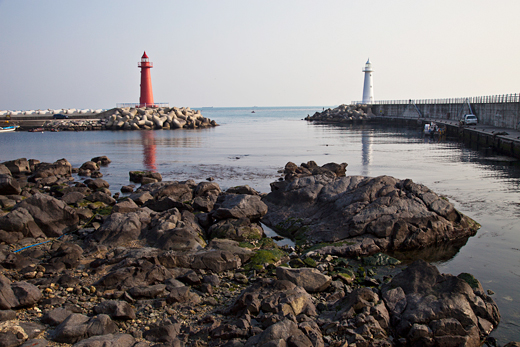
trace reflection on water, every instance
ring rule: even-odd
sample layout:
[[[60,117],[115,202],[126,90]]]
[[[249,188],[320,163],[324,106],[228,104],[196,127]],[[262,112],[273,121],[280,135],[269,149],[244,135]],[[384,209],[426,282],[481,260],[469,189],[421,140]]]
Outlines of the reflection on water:
[[[143,164],[146,170],[150,171],[157,172],[156,161],[156,147],[154,137],[154,131],[141,131],[141,140],[143,147]]]
[[[361,175],[366,176],[370,176],[370,169],[369,171],[370,166],[372,151],[373,131],[365,129],[361,131],[362,154],[362,168]]]
[[[152,136],[155,146],[184,148],[199,148],[204,146],[203,136],[196,136],[196,134],[182,133],[184,134],[173,134],[173,131],[156,131],[149,130],[151,131],[144,131],[144,133],[148,133]],[[115,139],[107,140],[106,143],[107,144],[123,147],[129,147],[138,146],[143,143],[143,138],[142,131],[131,132],[135,134],[140,133],[139,137],[126,138],[122,139]]]
[[[421,259],[431,263],[440,263],[448,261],[456,256],[456,255],[464,245],[468,242],[469,238],[464,238],[451,243],[443,243],[426,248],[417,250],[394,252],[391,253],[392,256],[400,260],[404,263],[409,263],[417,259]]]

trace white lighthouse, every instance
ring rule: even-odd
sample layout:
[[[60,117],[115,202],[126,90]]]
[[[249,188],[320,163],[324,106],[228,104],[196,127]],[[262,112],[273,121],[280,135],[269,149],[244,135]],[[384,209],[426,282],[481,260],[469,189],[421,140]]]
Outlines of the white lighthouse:
[[[374,102],[373,85],[372,74],[373,70],[369,59],[368,59],[365,65],[365,67],[363,71],[365,73],[364,80],[363,94],[362,103],[366,104],[370,104]]]

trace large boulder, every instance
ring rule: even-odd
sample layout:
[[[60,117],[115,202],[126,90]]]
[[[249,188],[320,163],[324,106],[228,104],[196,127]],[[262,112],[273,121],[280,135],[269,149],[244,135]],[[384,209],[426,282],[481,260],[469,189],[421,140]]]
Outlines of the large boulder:
[[[105,314],[109,315],[112,319],[131,320],[136,318],[135,309],[129,304],[125,301],[115,300],[105,300],[93,308],[95,314]]]
[[[80,341],[73,346],[77,347],[131,347],[137,344],[133,335],[120,333],[116,333],[114,334],[110,334],[94,336],[88,338]]]
[[[92,236],[94,240],[102,244],[116,246],[118,246],[124,243],[137,240],[141,234],[141,229],[150,222],[150,211],[142,208],[141,210],[124,214],[122,213],[112,213],[105,221],[102,226],[95,231]]]
[[[72,173],[72,165],[65,159],[61,159],[53,163],[40,163],[35,166],[34,173],[30,176],[28,180],[32,182],[36,182],[42,179],[54,176],[57,177],[70,177]]]
[[[96,282],[95,287],[99,286],[108,289],[128,289],[136,287],[144,287],[164,283],[165,280],[172,277],[172,274],[164,266],[153,264],[145,260],[141,260],[136,262],[131,266],[127,266],[119,268],[113,270]]]
[[[485,294],[478,280],[467,274],[462,274],[457,277],[449,274],[440,274],[437,268],[419,259],[393,278],[391,282],[383,285],[381,292],[397,334],[406,338],[409,345],[463,346],[481,346],[480,337],[485,336],[499,323],[500,319],[498,308],[492,299]]]
[[[9,175],[5,174],[0,174],[0,195],[16,195],[20,194],[21,190],[21,189],[20,185],[17,180],[13,178],[9,173]]]
[[[51,338],[54,342],[73,344],[93,336],[112,334],[119,330],[116,324],[112,321],[108,315],[102,314],[90,318],[84,315],[74,313],[76,314],[72,314],[61,323],[52,334]]]
[[[45,237],[46,236],[33,218],[28,210],[24,208],[17,208],[4,216],[0,218],[0,225],[2,225],[2,229],[9,233],[21,233],[25,237],[33,237],[31,238]]]
[[[319,270],[311,268],[301,268],[295,269],[284,267],[278,267],[276,270],[276,275],[278,279],[283,280],[287,280],[299,286],[303,287],[306,291],[310,293],[319,292],[326,290],[329,286],[332,281],[332,277],[322,274]]]
[[[106,181],[100,178],[96,178],[98,179],[93,179],[85,180],[85,182],[84,182],[88,187],[94,191],[104,188],[109,188],[109,183]]]
[[[345,339],[350,343],[358,345],[381,346],[389,346],[390,324],[390,317],[384,303],[376,292],[370,288],[362,287],[355,289],[351,292],[340,298],[331,295],[333,298],[331,302],[322,309],[319,319],[323,325],[328,327],[328,333],[334,333],[340,339]],[[351,329],[343,329],[343,326],[347,326]],[[341,326],[337,323],[341,322]]]
[[[208,238],[218,238],[229,239],[238,241],[253,240],[258,240],[262,238],[264,232],[260,224],[251,222],[248,218],[243,217],[239,219],[232,219],[232,218],[219,221],[211,226],[208,231]]]
[[[16,282],[11,285],[11,287],[19,303],[17,307],[31,307],[37,303],[42,299],[42,294],[40,290],[34,285],[30,283],[26,282]]]
[[[205,249],[195,252],[183,252],[171,251],[165,252],[157,257],[158,261],[164,266],[168,268],[174,268],[178,267],[185,268],[189,268],[197,270],[209,270],[215,273],[221,273],[225,271],[234,270],[238,269],[252,257],[254,253],[249,249],[240,247],[238,242],[225,239],[214,239],[209,243]]]
[[[311,340],[298,328],[298,324],[288,319],[285,319],[270,326],[260,334],[250,337],[244,347],[278,346],[314,346]]]
[[[17,307],[19,304],[18,300],[11,286],[11,282],[2,274],[0,274],[0,310],[8,310],[12,308]]]
[[[5,175],[12,176],[12,174],[10,170],[8,169],[6,165],[2,164],[0,164],[0,173],[1,175]]]
[[[47,237],[57,237],[77,226],[79,218],[74,209],[66,205],[66,203],[48,195],[38,193],[17,204],[13,209],[12,213],[19,209],[23,209],[27,210],[34,221]],[[16,232],[20,230],[12,230]]]
[[[267,207],[265,203],[261,201],[259,196],[244,194],[235,194],[225,196],[223,201],[214,212],[214,218],[221,219],[233,218],[238,219],[243,218],[247,218],[251,220],[258,220],[264,216],[267,212]]]
[[[10,171],[13,175],[28,174],[32,171],[31,170],[29,162],[26,158],[19,158],[19,159],[8,161],[3,163]]]
[[[186,251],[202,249],[206,244],[203,237],[202,231],[196,220],[196,216],[187,211],[180,212],[175,207],[165,212],[156,215],[153,222],[148,229],[142,236],[146,239],[149,245],[166,250]]]
[[[426,187],[408,180],[400,180],[386,175],[372,178],[359,176],[338,177],[329,175],[318,174],[276,183],[272,185],[272,191],[263,200],[269,208],[263,222],[286,236],[312,242],[334,242],[342,240],[352,240],[353,247],[345,248],[345,256],[365,255],[392,250],[418,249],[448,241],[464,239],[475,234],[478,228],[478,224],[458,212],[450,202],[434,193]]]
[[[262,310],[265,314],[284,315],[291,314],[295,316],[302,314],[311,317],[317,315],[316,307],[314,306],[312,298],[302,287],[298,286],[291,282],[283,280],[278,280],[262,278],[242,292],[232,305],[227,308],[225,314],[249,314],[256,317]]]
[[[32,306],[40,301],[42,297],[40,290],[34,285],[27,282],[19,282],[11,283],[4,275],[0,274],[0,310],[8,310],[15,308],[27,307]]]
[[[130,181],[137,183],[143,183],[147,178],[151,178],[152,179],[156,182],[158,182],[162,181],[162,177],[160,173],[149,171],[130,171],[129,173],[130,179],[129,177]]]

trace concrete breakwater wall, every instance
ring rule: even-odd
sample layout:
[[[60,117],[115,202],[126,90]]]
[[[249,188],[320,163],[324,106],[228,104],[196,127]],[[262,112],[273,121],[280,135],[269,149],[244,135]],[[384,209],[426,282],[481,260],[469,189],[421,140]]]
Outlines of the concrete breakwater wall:
[[[482,125],[472,126],[461,126],[457,121],[451,120],[447,120],[443,121],[435,120],[438,125],[446,128],[446,132],[449,137],[456,137],[465,143],[475,145],[481,148],[491,148],[497,153],[515,158],[520,160],[520,130],[508,129]],[[421,118],[395,117],[387,116],[372,116],[369,121],[380,123],[380,122],[387,123],[394,125],[402,125],[410,127],[416,127],[421,133],[426,123],[430,123],[433,119]]]
[[[377,101],[371,105],[372,113],[377,116],[404,117],[429,118],[445,120],[458,120],[466,114],[475,114],[482,125],[513,129],[520,129],[520,94],[508,94],[506,95],[498,95],[467,98],[445,99],[411,100]]]

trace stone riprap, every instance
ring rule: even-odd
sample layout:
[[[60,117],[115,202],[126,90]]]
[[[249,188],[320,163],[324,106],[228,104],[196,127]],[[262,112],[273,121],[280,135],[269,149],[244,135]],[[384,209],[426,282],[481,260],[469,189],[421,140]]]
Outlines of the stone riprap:
[[[321,112],[316,112],[314,115],[305,117],[305,120],[310,121],[324,122],[333,123],[346,123],[354,121],[366,120],[369,116],[369,106],[361,104],[349,105],[343,104],[333,109],[328,109]]]
[[[270,213],[260,194],[247,186],[222,190],[216,182],[168,181],[142,173],[152,181],[141,180],[141,186],[125,188],[129,195],[122,197],[109,191],[109,183],[100,178],[76,181],[71,173],[77,171],[64,159],[48,164],[22,158],[0,164],[0,171],[5,179],[0,194],[0,340],[0,346],[121,346],[317,346],[477,346],[500,323],[498,308],[477,279],[469,274],[455,276],[439,273],[435,267],[419,260],[406,268],[397,260],[381,254],[359,259],[325,253],[302,247],[277,246],[271,238],[265,237],[260,220]],[[293,181],[321,177],[344,177],[346,165],[330,163],[322,166],[310,161],[303,167],[289,165],[285,176]],[[111,163],[107,157],[96,157],[84,163],[92,169]],[[371,196],[371,185],[367,184],[365,195]],[[305,203],[309,204],[313,195],[308,193]],[[279,182],[272,185],[281,188]]]
[[[203,116],[200,110],[192,110],[188,107],[135,108],[125,107],[127,108],[116,108],[99,114],[99,119],[71,119],[49,120],[44,123],[41,129],[45,131],[73,131],[96,130],[145,130],[160,129],[171,130],[183,128],[186,129],[194,129],[218,126],[215,120],[211,120]]]
[[[114,109],[112,114],[106,113],[106,120],[105,128],[115,130],[133,130],[166,129],[172,129],[185,128],[192,129],[216,126],[216,122],[204,117],[199,110],[192,110],[189,108],[180,108],[174,107],[172,108],[165,107],[161,108],[126,108]]]

